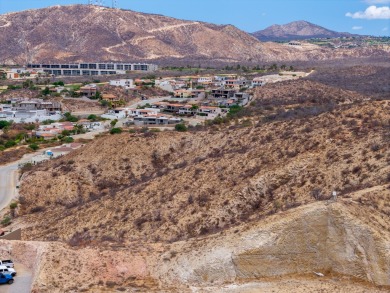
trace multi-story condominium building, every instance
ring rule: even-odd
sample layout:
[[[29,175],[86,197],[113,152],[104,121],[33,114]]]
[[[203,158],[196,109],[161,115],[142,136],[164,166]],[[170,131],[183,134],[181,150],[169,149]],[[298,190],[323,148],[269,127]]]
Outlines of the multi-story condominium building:
[[[34,69],[42,69],[45,73],[59,76],[72,76],[105,75],[124,74],[128,71],[154,71],[158,70],[158,66],[154,64],[138,63],[114,63],[80,63],[68,64],[70,63],[62,64],[48,64],[50,63],[42,64],[28,64],[27,67]]]

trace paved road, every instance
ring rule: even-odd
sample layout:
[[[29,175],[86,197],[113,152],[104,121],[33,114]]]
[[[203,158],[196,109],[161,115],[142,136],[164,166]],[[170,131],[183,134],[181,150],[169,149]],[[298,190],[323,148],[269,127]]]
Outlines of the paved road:
[[[9,205],[11,201],[17,194],[16,184],[18,177],[17,179],[18,174],[17,169],[18,171],[18,165],[19,161],[3,166],[0,166],[0,210],[4,209],[5,208]]]
[[[16,187],[18,183],[18,166],[19,164],[28,162],[31,158],[47,150],[52,148],[45,148],[33,153],[27,154],[23,156],[20,160],[4,165],[0,166],[0,211],[7,207],[11,203],[12,199],[18,197],[18,191]]]
[[[32,271],[23,265],[19,263],[15,264],[15,269],[17,273],[17,274],[14,278],[14,283],[11,285],[6,284],[4,285],[0,285],[0,293],[28,293],[31,291],[31,287],[33,279],[33,276]]]

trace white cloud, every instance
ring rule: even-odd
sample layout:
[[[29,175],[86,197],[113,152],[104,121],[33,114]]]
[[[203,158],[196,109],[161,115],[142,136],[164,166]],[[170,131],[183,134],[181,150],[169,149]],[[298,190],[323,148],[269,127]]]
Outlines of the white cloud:
[[[385,27],[381,30],[385,32],[389,30],[389,28],[387,27]]]
[[[372,5],[374,6],[369,6],[364,12],[360,11],[353,13],[348,12],[346,15],[347,17],[351,17],[355,19],[390,19],[390,8],[387,6],[379,7]]]
[[[352,30],[360,30],[364,28],[361,26],[354,26],[353,25]]]
[[[390,4],[390,0],[366,0],[362,1],[370,5],[379,4]]]

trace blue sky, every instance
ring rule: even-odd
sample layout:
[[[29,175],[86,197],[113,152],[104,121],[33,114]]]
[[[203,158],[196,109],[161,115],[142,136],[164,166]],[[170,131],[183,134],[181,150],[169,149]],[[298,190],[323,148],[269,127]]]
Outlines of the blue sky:
[[[120,8],[129,9],[142,12],[161,14],[177,18],[210,22],[218,24],[232,24],[245,31],[252,32],[262,29],[273,24],[283,24],[297,20],[306,20],[333,30],[352,33],[390,36],[390,0],[117,0]],[[0,0],[0,14],[34,8],[38,8],[55,5],[66,5],[78,3],[87,3],[87,0]],[[111,0],[104,0],[107,5],[111,5]]]

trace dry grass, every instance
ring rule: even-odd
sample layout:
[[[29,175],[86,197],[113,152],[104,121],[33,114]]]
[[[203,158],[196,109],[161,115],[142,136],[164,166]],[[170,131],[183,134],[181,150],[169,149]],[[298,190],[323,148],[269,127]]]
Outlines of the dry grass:
[[[165,132],[146,136],[142,134],[124,134],[114,137],[102,138],[69,156],[42,165],[26,178],[21,191],[22,212],[26,221],[36,224],[24,235],[29,239],[56,239],[84,245],[93,242],[120,242],[133,240],[160,241],[175,241],[217,232],[243,223],[255,221],[281,210],[289,209],[318,200],[326,200],[334,189],[346,197],[350,192],[388,183],[389,175],[388,133],[389,129],[388,113],[390,108],[387,101],[367,102],[357,102],[338,105],[319,115],[299,116],[274,122],[265,122],[259,114],[252,117],[256,123],[249,127],[220,127],[194,133]],[[31,214],[36,206],[45,207],[44,211]]]

